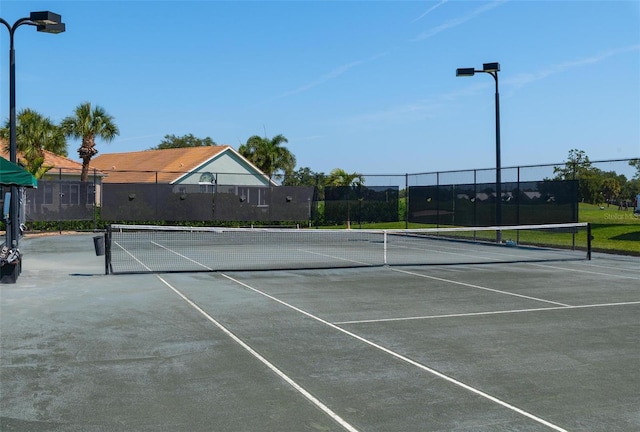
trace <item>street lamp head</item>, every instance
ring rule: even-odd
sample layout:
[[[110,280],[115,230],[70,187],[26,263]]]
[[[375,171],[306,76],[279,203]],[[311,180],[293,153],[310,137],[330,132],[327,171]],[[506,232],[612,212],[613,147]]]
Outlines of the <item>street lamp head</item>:
[[[499,63],[495,62],[496,63],[484,63],[483,66],[483,72],[496,72],[500,71],[500,67]]]
[[[40,12],[31,12],[29,17],[30,21],[38,25],[59,24],[61,23],[61,15],[53,13],[49,11],[42,11]]]
[[[66,28],[64,23],[56,23],[58,24],[53,24],[37,25],[37,31],[47,33],[56,34],[64,32]]]
[[[456,76],[474,76],[475,72],[475,69],[473,68],[458,68],[456,71]]]

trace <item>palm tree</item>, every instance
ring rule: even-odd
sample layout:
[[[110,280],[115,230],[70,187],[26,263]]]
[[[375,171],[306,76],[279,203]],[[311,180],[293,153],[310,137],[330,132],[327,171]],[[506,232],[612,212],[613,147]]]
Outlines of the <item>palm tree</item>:
[[[362,174],[356,173],[349,173],[339,167],[332,170],[327,178],[327,186],[334,186],[345,187],[347,191],[346,197],[347,203],[347,229],[350,229],[350,212],[349,189],[351,187],[359,187],[364,184],[364,178]]]
[[[17,114],[16,133],[17,149],[21,154],[25,169],[39,179],[51,168],[44,165],[44,150],[67,157],[67,146],[65,138],[60,128],[56,125],[48,118],[31,109],[25,109]],[[0,131],[0,137],[8,138],[8,131],[9,125]]]
[[[77,106],[75,110],[74,115],[64,118],[61,123],[61,127],[66,137],[83,140],[78,151],[79,155],[83,162],[81,177],[81,181],[87,181],[89,169],[89,165],[91,158],[99,152],[95,147],[95,139],[98,137],[108,142],[112,141],[119,134],[119,130],[114,122],[114,118],[105,111],[102,107],[97,105],[92,110],[91,103],[86,102]]]
[[[287,143],[288,141],[281,133],[271,139],[265,137],[255,136],[250,137],[245,144],[239,147],[239,153],[251,162],[271,179],[275,176],[281,177],[275,173],[281,170],[286,174],[292,173],[295,167],[296,161],[295,157],[287,148],[282,146],[282,143]]]

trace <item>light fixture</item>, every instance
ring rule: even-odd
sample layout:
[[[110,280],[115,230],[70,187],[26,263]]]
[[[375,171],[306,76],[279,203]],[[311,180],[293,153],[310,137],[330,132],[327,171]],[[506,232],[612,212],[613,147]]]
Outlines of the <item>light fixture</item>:
[[[61,23],[61,15],[48,11],[41,11],[39,12],[31,12],[29,17],[29,21],[30,21],[34,24],[38,25],[57,24]]]

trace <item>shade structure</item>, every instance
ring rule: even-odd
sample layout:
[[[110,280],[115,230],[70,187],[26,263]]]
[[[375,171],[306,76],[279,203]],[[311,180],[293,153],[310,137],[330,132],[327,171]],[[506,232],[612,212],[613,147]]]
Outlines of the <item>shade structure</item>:
[[[0,157],[0,186],[16,186],[37,188],[37,179],[31,174],[18,165],[4,158]]]

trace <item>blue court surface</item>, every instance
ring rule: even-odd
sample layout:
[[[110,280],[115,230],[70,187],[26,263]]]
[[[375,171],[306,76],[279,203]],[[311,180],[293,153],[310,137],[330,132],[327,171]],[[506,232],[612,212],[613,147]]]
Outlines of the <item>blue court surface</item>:
[[[640,431],[640,258],[594,254],[592,260],[572,259],[485,261],[438,264],[299,270],[227,271],[106,275],[104,257],[95,255],[92,233],[24,238],[19,245],[24,255],[22,273],[15,284],[0,284],[1,364],[0,431],[128,431],[488,431]]]

